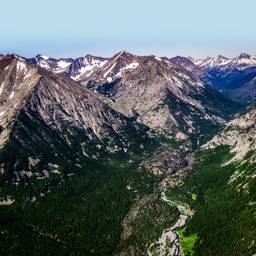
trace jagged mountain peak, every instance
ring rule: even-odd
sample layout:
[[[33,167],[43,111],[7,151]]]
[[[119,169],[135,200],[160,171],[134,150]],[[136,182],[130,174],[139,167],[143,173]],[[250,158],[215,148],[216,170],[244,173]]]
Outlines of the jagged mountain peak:
[[[170,59],[174,62],[188,64],[194,64],[192,60],[193,60],[192,57],[186,57],[178,55],[178,56],[173,57]]]
[[[231,60],[224,56],[220,55],[219,54],[216,58],[212,57],[209,57],[209,56],[204,59],[198,60],[197,59],[194,63],[205,69],[209,68],[213,68],[215,67],[227,65]]]
[[[102,57],[93,55],[91,54],[87,54],[83,57],[77,58],[78,59],[83,58],[89,61],[98,60],[106,60],[107,58]]]
[[[34,58],[29,59],[28,61],[38,66],[47,70],[49,70],[56,73],[64,73],[68,71],[73,61],[73,59],[71,58],[60,58],[58,59],[50,57],[43,55],[36,55],[36,57]]]
[[[248,54],[247,53],[243,53],[233,59],[228,67],[229,68],[231,68],[244,69],[249,67],[256,66],[256,57]]]
[[[193,74],[197,75],[199,77],[203,72],[201,68],[202,67],[200,67],[194,63],[196,61],[191,57],[189,57],[177,56],[170,59],[172,62],[181,66],[192,73]]]
[[[107,62],[107,58],[100,57],[89,54],[88,54],[83,57],[78,58],[73,61],[67,73],[71,78],[77,81],[81,81],[85,80],[93,73],[99,69]]]
[[[140,57],[129,52],[124,50],[123,50],[119,52],[114,55],[110,58],[109,59],[110,61],[117,62],[123,62],[125,63],[133,60],[136,59],[140,58]]]
[[[51,58],[51,57],[41,54],[38,54],[34,57],[38,59],[43,59],[47,60]]]
[[[221,60],[226,61],[231,60],[227,57],[222,55],[218,55],[216,58],[216,60],[223,61]]]
[[[113,55],[112,58],[127,57],[135,56],[135,55],[125,50],[120,50],[120,51]]]
[[[109,82],[115,79],[120,77],[123,73],[129,70],[135,69],[140,63],[141,57],[131,54],[125,51],[121,51],[110,58],[97,70],[87,77],[87,80],[94,80],[98,82],[102,82],[107,81]]]
[[[241,53],[240,55],[232,59],[226,57],[222,55],[218,55],[216,58],[212,57],[207,57],[203,59],[192,59],[193,63],[205,69],[214,68],[220,68],[224,69],[237,68],[244,66],[244,67],[248,67],[254,65],[255,65],[255,57],[250,55],[246,53]]]
[[[197,122],[191,121],[199,117],[207,123],[215,124],[224,122],[225,117],[221,113],[224,108],[225,103],[220,101],[223,100],[221,95],[216,91],[209,88],[196,76],[181,66],[174,63],[168,59],[152,56],[149,56],[138,59],[139,65],[135,68],[130,70],[117,79],[103,82],[93,82],[88,84],[89,88],[96,91],[112,100],[112,106],[120,112],[132,117],[136,117],[138,121],[152,128],[163,132],[175,137],[184,139],[198,132],[196,125]]]
[[[121,130],[128,126],[130,121],[124,116],[113,109],[105,103],[101,96],[95,94],[80,84],[65,76],[61,76],[42,68],[37,68],[33,65],[25,61],[12,56],[7,56],[0,61],[0,111],[1,133],[0,138],[2,146],[13,130],[13,125],[18,122],[22,113],[33,122],[38,122],[38,117],[43,126],[60,134],[58,136],[68,145],[68,141],[65,134],[69,128],[86,132],[84,136],[88,135],[90,139],[101,142],[105,141],[109,143],[122,143]],[[89,130],[89,134],[86,135]]]
[[[236,58],[239,59],[250,59],[251,57],[252,56],[246,53],[242,53]]]

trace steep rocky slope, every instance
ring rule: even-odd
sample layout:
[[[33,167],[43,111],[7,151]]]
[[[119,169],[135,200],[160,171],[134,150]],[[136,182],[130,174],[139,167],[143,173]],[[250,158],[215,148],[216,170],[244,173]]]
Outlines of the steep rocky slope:
[[[232,161],[237,161],[235,160],[241,161],[247,156],[251,155],[251,160],[255,162],[255,155],[256,143],[255,145],[256,137],[255,129],[256,111],[256,107],[252,107],[245,112],[229,122],[224,129],[211,140],[204,145],[203,148],[214,148],[221,145],[228,145],[231,149],[231,153],[233,153]]]
[[[40,76],[39,75],[36,68],[31,65],[27,65],[23,59],[13,56],[6,56],[0,59],[0,67],[1,71],[0,76],[0,81],[1,85],[0,90],[0,98],[1,102],[0,106],[1,128],[0,142],[2,146],[8,137],[11,129],[13,125],[15,117],[19,114],[20,109],[22,109],[26,103],[27,96],[32,92],[34,86],[38,81]]]
[[[194,75],[180,66],[172,63],[168,59],[151,56],[139,60],[140,64],[135,68],[126,71],[121,77],[116,77],[113,81],[98,82],[97,78],[90,77],[92,80],[87,83],[87,87],[96,91],[112,100],[112,106],[119,111],[154,129],[164,132],[177,138],[183,139],[204,133],[204,129],[209,129],[224,122],[232,112],[236,110],[236,105],[226,99],[219,93],[206,85]]]
[[[89,76],[80,78],[80,81],[85,84],[88,81],[93,80],[99,83],[100,82],[106,82],[106,81],[110,82],[114,80],[123,76],[126,71],[132,70],[138,67],[143,59],[144,57],[133,55],[125,51],[121,51],[116,54],[112,57],[107,60],[102,67],[98,69]]]
[[[169,59],[164,57],[160,58],[155,56],[140,56],[134,55],[125,51],[122,51],[107,59],[87,55],[87,57],[81,58],[71,64],[69,70],[65,74],[73,79],[78,81],[92,90],[97,92],[109,100],[104,100],[118,111],[152,128],[170,135],[179,139],[200,136],[223,123],[233,113],[237,110],[238,106],[226,99],[216,91],[212,89],[198,78],[204,75],[204,70],[188,59],[180,57]],[[54,72],[57,71],[53,68],[49,68]],[[78,64],[82,62],[84,66]],[[37,65],[41,66],[39,61]]]
[[[1,163],[3,167],[3,175],[7,175],[15,173],[19,176],[34,158],[37,162],[42,160],[47,165],[50,161],[70,163],[73,165],[87,158],[97,158],[100,152],[125,152],[129,150],[138,136],[142,142],[147,135],[145,127],[136,124],[128,118],[117,112],[104,103],[101,98],[88,90],[83,86],[64,76],[59,76],[44,70],[39,70],[25,61],[14,56],[7,56],[0,60],[1,104],[0,108],[1,132],[1,147],[3,148],[1,156]]]

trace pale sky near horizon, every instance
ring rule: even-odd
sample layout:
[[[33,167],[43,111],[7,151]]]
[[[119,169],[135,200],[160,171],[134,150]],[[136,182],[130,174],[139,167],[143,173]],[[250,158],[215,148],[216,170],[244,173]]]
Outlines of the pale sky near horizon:
[[[75,57],[82,56],[88,53],[103,56],[110,56],[120,50],[124,49],[136,54],[146,55],[153,54],[161,56],[173,56],[178,55],[199,57],[212,56],[219,54],[231,57],[243,52],[256,54],[256,31],[254,27],[256,23],[256,0],[250,0],[131,0],[127,1],[115,0],[71,0],[46,0],[42,1],[28,0],[9,0],[1,2],[0,29],[0,53],[15,53],[28,57],[34,56],[38,53],[55,57]]]

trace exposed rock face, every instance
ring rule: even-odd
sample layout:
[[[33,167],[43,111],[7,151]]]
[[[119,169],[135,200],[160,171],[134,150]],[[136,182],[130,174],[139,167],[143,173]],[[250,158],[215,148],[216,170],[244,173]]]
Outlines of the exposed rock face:
[[[140,56],[133,55],[125,51],[121,51],[110,58],[106,58],[89,55],[75,59],[64,59],[66,58],[56,59],[41,55],[37,55],[36,57],[29,60],[31,62],[42,68],[49,70],[55,73],[63,73],[75,80],[83,83],[90,80],[94,80],[98,82],[111,81],[116,78],[121,77],[124,72],[128,70],[136,68],[141,60],[145,58]]]
[[[174,63],[183,67],[187,70],[191,72],[191,73],[200,77],[203,73],[203,72],[202,68],[198,65],[197,65],[189,58],[184,57],[180,56],[177,56],[170,59],[173,63]]]
[[[68,70],[62,72],[86,86],[91,90],[95,91],[105,97],[104,101],[109,104],[115,109],[125,115],[131,117],[153,129],[163,132],[179,139],[184,139],[202,134],[205,129],[208,131],[210,128],[223,123],[233,111],[234,104],[222,97],[220,94],[206,86],[199,78],[202,74],[203,70],[188,59],[180,57],[169,59],[164,57],[160,58],[155,56],[139,56],[131,54],[125,51],[121,51],[112,57],[107,59],[96,57],[89,55],[83,58],[79,58],[71,63]],[[52,71],[56,73],[55,69],[48,65]],[[52,59],[43,57],[47,61]],[[41,66],[40,62],[36,63]]]
[[[31,166],[31,159],[37,159],[36,164],[45,160],[47,166],[50,161],[53,163],[79,163],[85,159],[98,157],[99,153],[120,151],[125,152],[131,148],[135,140],[139,138],[141,142],[147,136],[146,127],[136,124],[130,119],[114,110],[103,102],[101,98],[81,85],[70,79],[65,76],[60,76],[42,69],[38,69],[15,56],[7,56],[0,60],[1,104],[0,108],[1,136],[1,145],[3,148],[0,160],[1,164],[8,165],[8,169],[14,172],[19,172],[27,166]]]
[[[242,70],[242,69],[250,67],[255,67],[256,65],[256,56],[251,55],[244,53],[241,54],[230,61],[226,67],[226,68],[231,69],[233,68]]]
[[[37,69],[32,66],[27,64],[23,59],[12,56],[5,56],[0,61],[0,121],[1,129],[0,140],[1,146],[8,137],[8,136],[13,124],[13,121],[19,114],[20,109],[25,105],[27,97],[29,96],[33,89],[35,84],[38,82],[40,76]]]
[[[121,51],[109,58],[98,57],[89,55],[75,59],[67,59],[63,58],[57,59],[41,55],[37,55],[35,58],[29,59],[29,63],[30,62],[40,67],[51,71],[55,73],[63,73],[70,77],[74,80],[86,84],[87,82],[92,80],[98,82],[110,82],[114,80],[123,76],[125,72],[127,72],[136,68],[145,60],[150,58],[153,56],[138,56],[130,53],[126,51]],[[168,58],[161,58],[155,57],[155,58],[168,60]]]
[[[95,90],[112,100],[112,106],[120,112],[128,116],[133,117],[138,121],[152,128],[166,133],[180,139],[186,139],[188,136],[202,133],[203,126],[212,125],[223,123],[228,113],[232,112],[230,108],[225,108],[228,104],[232,105],[232,103],[223,98],[218,92],[209,88],[201,81],[197,77],[181,67],[164,58],[159,58],[152,56],[140,60],[140,64],[135,68],[126,72],[119,78],[117,78],[111,82],[99,82],[91,81],[87,83],[88,88]]]
[[[207,84],[211,85],[217,89],[222,91],[230,99],[243,104],[253,104],[256,100],[255,86],[256,72],[256,57],[244,53],[232,59],[219,55],[216,58],[212,57],[208,57],[204,59],[196,59],[189,57],[188,58],[179,56],[170,59],[170,61],[181,66],[186,69],[194,75],[198,77]],[[124,76],[124,73],[131,71],[139,66],[144,61],[150,58],[152,56],[136,56],[125,51],[121,51],[110,58],[105,58],[88,55],[76,59],[64,58],[56,59],[45,56],[39,55],[29,60],[31,62],[41,67],[56,73],[63,73],[75,80],[85,84],[89,81],[96,81],[97,83],[110,82],[115,80]],[[169,58],[158,58],[164,60],[169,61]]]
[[[243,160],[247,153],[256,149],[256,135],[255,131],[256,125],[255,126],[256,114],[256,107],[249,109],[245,113],[234,119],[228,123],[225,129],[218,134],[211,140],[207,144],[203,145],[203,148],[214,148],[220,145],[227,145],[231,147],[231,151],[234,155],[231,161],[239,160]],[[255,154],[253,154],[251,160],[255,161]]]

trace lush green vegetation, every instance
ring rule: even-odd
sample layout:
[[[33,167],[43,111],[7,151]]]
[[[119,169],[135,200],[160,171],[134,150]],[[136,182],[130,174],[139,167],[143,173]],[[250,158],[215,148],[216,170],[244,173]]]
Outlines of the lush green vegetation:
[[[178,210],[164,202],[156,195],[152,195],[142,199],[139,204],[135,205],[135,206],[129,214],[125,224],[129,227],[130,231],[125,239],[121,242],[121,251],[126,251],[127,255],[131,255],[131,251],[146,252],[152,242],[156,242],[162,233],[164,229],[173,225],[179,215]]]
[[[185,255],[191,256],[195,255],[194,247],[196,242],[198,238],[197,234],[194,234],[186,235],[186,228],[184,228],[179,231],[180,242],[182,250]]]
[[[195,255],[219,255],[223,256],[227,255],[252,255],[256,253],[256,244],[255,240],[256,234],[256,204],[253,203],[256,201],[256,181],[250,175],[255,174],[255,166],[245,163],[242,165],[238,163],[223,165],[231,156],[227,147],[219,147],[218,149],[199,152],[196,157],[197,161],[194,167],[194,171],[187,177],[183,186],[177,189],[172,189],[167,193],[174,195],[181,200],[188,202],[195,211],[193,218],[188,223],[185,234],[186,238],[198,234],[198,239],[195,245]],[[193,200],[192,193],[197,194],[197,200]]]
[[[26,140],[27,148],[22,148],[18,141],[10,140],[7,145],[1,153],[1,162],[9,163],[5,167],[5,174],[0,181],[0,198],[10,194],[15,200],[14,204],[7,206],[0,206],[0,255],[111,255],[126,252],[129,246],[145,252],[147,244],[154,241],[176,216],[176,211],[165,204],[157,197],[159,179],[139,166],[142,160],[150,158],[164,138],[149,138],[134,134],[128,152],[108,153],[97,149],[98,140],[94,144],[90,142],[86,143],[87,153],[91,156],[95,155],[98,159],[89,159],[81,154],[81,141],[87,142],[87,138],[79,131],[75,130],[71,134],[78,133],[73,138],[72,146],[69,147],[50,131],[46,131],[49,142],[37,136],[37,126],[30,125],[31,130],[19,130],[19,138]],[[149,198],[148,203],[142,207],[142,211],[138,217],[129,223],[133,231],[131,236],[122,243],[120,243],[123,232],[123,221],[137,203],[144,198]],[[40,179],[36,176],[22,178],[17,186],[13,184],[13,177],[12,166],[42,175],[43,171],[48,168],[49,163],[57,164],[59,173],[50,172],[50,176]],[[28,156],[39,155],[40,161],[36,166],[29,167]],[[56,155],[48,145],[54,145],[55,150],[61,154]],[[168,145],[178,145],[173,141],[167,141]],[[160,225],[154,225],[156,220]],[[143,145],[142,149],[137,145]]]
[[[193,193],[191,193],[191,196],[192,200],[196,201],[197,199],[197,194]]]
[[[121,223],[137,196],[147,195],[153,193],[154,185],[156,181],[149,173],[142,170],[138,171],[134,166],[129,165],[118,159],[111,159],[99,164],[96,160],[87,169],[77,170],[76,175],[70,177],[56,186],[51,186],[51,192],[40,198],[34,203],[25,201],[36,191],[37,184],[33,183],[24,190],[19,192],[24,196],[24,200],[20,199],[11,206],[1,207],[0,222],[1,236],[1,243],[0,254],[5,255],[7,251],[11,255],[111,255],[119,242],[122,229]],[[128,191],[127,186],[128,184],[132,189]]]
[[[21,147],[17,151],[17,142],[11,141],[4,149],[0,157],[1,162],[6,162],[5,170],[8,170],[0,181],[0,197],[10,195],[16,200],[14,204],[7,206],[0,206],[0,255],[120,255],[128,255],[145,252],[149,245],[157,240],[164,229],[172,225],[179,214],[177,210],[161,200],[159,196],[158,186],[160,179],[154,176],[140,166],[141,161],[151,157],[161,143],[173,148],[179,148],[180,144],[175,141],[159,135],[151,139],[134,133],[128,152],[109,153],[96,147],[99,142],[92,143],[79,131],[71,131],[77,135],[73,137],[71,148],[61,141],[56,141],[56,135],[47,130],[48,141],[44,141],[33,134],[34,141],[25,149]],[[231,157],[228,147],[220,147],[216,150],[201,151],[197,153],[194,168],[185,180],[182,186],[169,189],[165,194],[176,201],[188,203],[195,212],[194,216],[180,233],[181,245],[185,255],[228,255],[252,255],[256,253],[256,193],[255,166],[248,162],[243,164],[235,163],[227,165],[222,164]],[[41,174],[47,168],[49,163],[56,163],[59,167],[59,173],[51,173],[49,177],[42,179],[35,177],[26,177],[20,181],[18,186],[13,184],[13,174],[11,170],[12,166]],[[29,167],[28,158],[32,152],[40,157],[40,162],[35,167]],[[81,154],[81,141],[87,142],[87,153],[97,158],[88,159]],[[31,132],[22,130],[19,135],[25,142]],[[256,152],[252,151],[245,156],[247,160],[254,156]],[[50,145],[54,145],[54,150],[63,154],[55,155],[52,151]],[[38,131],[36,125],[32,132]],[[43,144],[37,145],[40,140]]]

